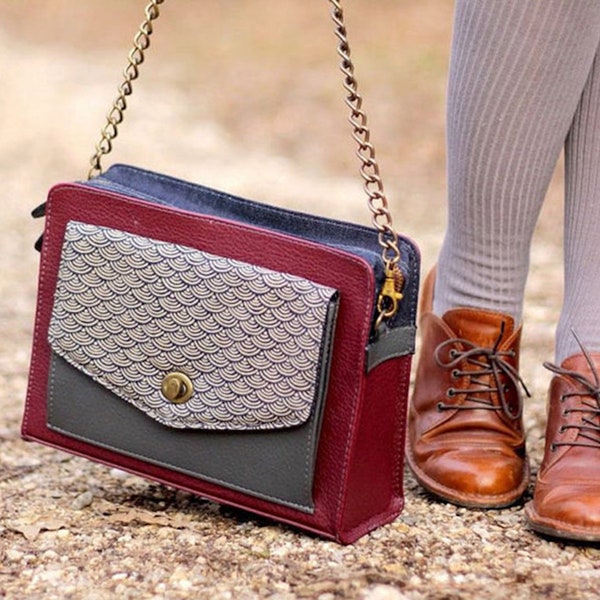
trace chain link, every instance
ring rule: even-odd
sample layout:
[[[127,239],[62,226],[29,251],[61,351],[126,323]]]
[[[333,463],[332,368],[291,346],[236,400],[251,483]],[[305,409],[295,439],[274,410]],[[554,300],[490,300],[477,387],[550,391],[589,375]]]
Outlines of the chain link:
[[[123,72],[124,79],[118,89],[118,95],[106,117],[107,121],[101,132],[101,138],[95,148],[95,152],[90,160],[91,167],[88,173],[88,180],[102,174],[102,167],[101,163],[103,156],[111,152],[112,148],[112,140],[118,135],[118,126],[123,120],[125,111],[127,107],[127,96],[131,96],[133,89],[133,81],[139,77],[139,67],[145,60],[145,51],[150,47],[150,37],[153,32],[152,22],[160,16],[159,6],[165,0],[151,0],[145,9],[145,18],[134,38],[133,45],[128,57],[128,63]]]
[[[332,7],[331,17],[335,25],[335,33],[338,40],[338,54],[341,58],[340,69],[343,75],[343,84],[347,94],[345,101],[350,111],[349,121],[353,127],[352,136],[358,146],[356,154],[360,162],[360,173],[364,181],[363,187],[368,199],[368,206],[372,214],[371,223],[378,232],[379,243],[382,248],[382,257],[385,267],[385,281],[378,299],[378,308],[379,314],[376,321],[376,330],[384,320],[392,317],[397,311],[399,301],[402,297],[403,277],[399,267],[400,255],[398,236],[393,226],[393,222],[375,154],[375,149],[370,140],[370,132],[366,114],[363,109],[363,100],[358,91],[345,23],[341,0],[329,0]]]
[[[394,228],[373,145],[370,140],[370,131],[365,113],[362,107],[363,100],[358,90],[344,19],[344,15],[340,0],[329,0],[332,7],[331,16],[335,26],[335,34],[338,39],[337,52],[341,59],[340,68],[343,75],[343,86],[347,93],[345,102],[350,110],[349,122],[352,126],[352,136],[357,145],[356,154],[360,162],[360,173],[363,180],[363,187],[368,199],[368,206],[372,216],[371,221],[378,234],[379,243],[382,249],[382,257],[385,267],[385,281],[377,302],[378,312],[376,327],[396,313],[402,295],[401,291],[404,283],[403,277],[399,268],[400,254],[397,234]],[[101,132],[101,138],[90,161],[91,165],[88,175],[90,179],[102,173],[102,157],[112,151],[112,142],[118,133],[118,126],[122,123],[127,105],[127,97],[132,94],[134,80],[139,77],[139,67],[144,60],[146,51],[150,45],[150,37],[153,31],[152,21],[159,17],[159,5],[163,4],[164,0],[151,0],[145,9],[145,18],[133,40],[133,46],[128,58],[128,64],[123,72],[124,79],[118,89],[119,93],[107,115],[107,121]]]

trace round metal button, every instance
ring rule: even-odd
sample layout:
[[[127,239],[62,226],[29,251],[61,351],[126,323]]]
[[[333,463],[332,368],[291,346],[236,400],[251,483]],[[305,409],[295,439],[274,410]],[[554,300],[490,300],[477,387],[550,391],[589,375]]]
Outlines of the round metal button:
[[[172,372],[165,376],[161,385],[161,392],[165,399],[172,403],[179,404],[187,402],[193,394],[193,383],[187,375],[179,372]]]

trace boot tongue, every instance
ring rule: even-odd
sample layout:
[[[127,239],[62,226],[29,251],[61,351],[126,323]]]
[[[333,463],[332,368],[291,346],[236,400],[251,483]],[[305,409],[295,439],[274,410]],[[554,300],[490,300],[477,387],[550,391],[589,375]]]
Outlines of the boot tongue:
[[[444,314],[443,319],[457,337],[465,339],[478,346],[489,348],[493,347],[496,343],[501,331],[502,324],[504,321],[504,330],[500,344],[510,337],[514,331],[514,319],[508,315],[488,311],[466,308],[459,308],[450,310]]]

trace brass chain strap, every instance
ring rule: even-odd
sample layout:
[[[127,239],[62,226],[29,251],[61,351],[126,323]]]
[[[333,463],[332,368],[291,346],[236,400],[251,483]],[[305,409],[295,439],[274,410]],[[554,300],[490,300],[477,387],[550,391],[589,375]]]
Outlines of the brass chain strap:
[[[331,16],[335,26],[335,34],[338,39],[338,54],[341,58],[340,69],[343,74],[343,84],[347,94],[345,101],[350,110],[349,120],[352,126],[352,136],[358,146],[357,153],[360,163],[360,173],[364,181],[363,187],[368,197],[368,206],[372,216],[371,221],[378,233],[379,243],[382,249],[382,257],[385,267],[385,280],[377,302],[378,314],[376,330],[384,320],[395,316],[402,296],[403,277],[399,268],[400,254],[397,234],[393,227],[392,217],[380,175],[366,115],[362,107],[363,99],[359,93],[346,30],[341,0],[329,0],[332,6]],[[152,22],[158,18],[160,13],[159,5],[163,4],[164,0],[150,0],[145,9],[145,18],[133,40],[133,46],[128,57],[128,63],[123,73],[124,79],[118,89],[118,95],[106,117],[106,123],[101,132],[101,138],[90,161],[91,165],[88,175],[89,179],[102,174],[102,157],[112,151],[112,142],[118,133],[118,127],[123,120],[127,104],[127,96],[131,95],[133,88],[133,81],[139,77],[139,66],[143,63],[146,51],[150,45],[150,37],[153,32]]]
[[[341,59],[340,69],[344,76],[343,84],[347,94],[345,101],[350,111],[349,120],[353,129],[352,135],[358,146],[356,153],[361,164],[360,172],[364,182],[363,186],[368,198],[368,206],[372,214],[372,224],[378,232],[379,243],[382,248],[382,257],[385,267],[385,281],[378,299],[378,317],[376,321],[376,330],[383,320],[393,317],[397,311],[399,302],[402,298],[403,277],[399,267],[400,253],[397,234],[393,226],[392,218],[375,154],[375,149],[370,140],[371,136],[366,114],[363,109],[363,98],[359,93],[349,46],[341,0],[329,0],[332,6],[331,16],[335,26],[335,34],[339,40],[338,53]]]
[[[102,174],[102,157],[112,151],[112,141],[118,134],[118,127],[124,118],[124,112],[127,107],[127,96],[131,96],[133,89],[133,81],[139,77],[139,67],[145,59],[145,51],[150,47],[150,37],[153,32],[152,22],[160,16],[159,6],[165,0],[151,0],[145,9],[145,18],[134,38],[133,45],[128,57],[128,63],[123,72],[124,79],[118,89],[118,94],[106,118],[106,123],[101,132],[101,138],[95,148],[95,152],[90,160],[91,167],[88,173],[88,180]]]

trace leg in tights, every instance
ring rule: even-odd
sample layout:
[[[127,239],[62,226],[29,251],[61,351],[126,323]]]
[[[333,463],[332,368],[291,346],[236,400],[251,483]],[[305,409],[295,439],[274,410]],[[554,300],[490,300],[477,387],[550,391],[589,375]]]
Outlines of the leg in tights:
[[[600,352],[600,57],[597,53],[568,136],[565,148],[565,296],[556,338],[556,363],[561,364],[564,359],[581,351],[572,332],[573,330],[590,352]]]
[[[571,356],[556,372],[551,388],[546,453],[529,517],[535,528],[600,541],[600,466],[600,453],[600,440],[599,375],[600,355],[593,355],[599,366],[592,374],[592,360],[583,360],[570,329],[576,329],[585,345],[600,352],[600,313],[595,305],[600,287],[600,261],[596,256],[600,218],[600,67],[595,62],[600,40],[600,1],[593,0],[457,0],[448,95],[448,225],[437,268],[424,282],[421,304],[421,347],[409,413],[407,461],[420,484],[437,496],[460,505],[493,508],[507,506],[520,498],[530,482],[518,373],[523,295],[528,272],[531,237],[558,158],[567,138],[566,263],[566,295],[558,333],[558,354]],[[584,494],[577,486],[586,481]],[[564,487],[565,479],[577,483]]]
[[[600,41],[600,3],[596,0],[485,0],[457,0],[448,96],[448,227],[439,259],[433,311],[440,316],[450,308],[464,306],[486,309],[511,315],[519,322],[521,318],[523,293],[528,270],[530,241],[550,179],[579,102]],[[590,221],[583,217],[582,226]]]
[[[600,315],[597,302],[600,289],[600,267],[597,248],[600,223],[600,58],[596,55],[572,123],[565,146],[565,296],[556,336],[556,365],[546,365],[554,374],[549,391],[544,457],[538,471],[533,499],[525,507],[526,518],[531,528],[540,533],[573,540],[600,542],[600,390]],[[573,331],[581,341],[580,348]]]

